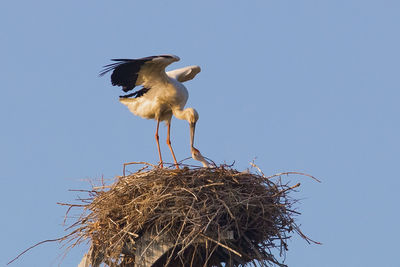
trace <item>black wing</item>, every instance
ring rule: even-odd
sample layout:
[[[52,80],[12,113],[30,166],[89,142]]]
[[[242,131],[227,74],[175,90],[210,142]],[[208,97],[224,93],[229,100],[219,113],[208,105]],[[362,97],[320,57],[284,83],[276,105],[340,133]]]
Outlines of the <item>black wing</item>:
[[[122,86],[122,90],[125,92],[132,90],[137,84],[137,80],[141,69],[146,62],[152,61],[155,59],[172,59],[169,63],[179,60],[176,56],[168,55],[162,55],[158,56],[153,56],[137,59],[112,59],[112,61],[116,61],[116,63],[109,64],[103,67],[104,68],[99,75],[102,76],[111,71],[113,71],[111,77],[111,81],[113,86]]]

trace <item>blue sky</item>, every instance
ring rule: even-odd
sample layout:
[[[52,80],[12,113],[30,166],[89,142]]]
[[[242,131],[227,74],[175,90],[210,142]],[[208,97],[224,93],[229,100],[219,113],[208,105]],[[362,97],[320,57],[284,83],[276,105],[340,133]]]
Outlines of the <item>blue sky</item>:
[[[308,178],[293,176],[286,178],[293,183],[302,182],[301,191],[293,196],[301,199],[298,221],[305,233],[324,245],[309,245],[298,237],[290,241],[286,261],[289,266],[326,267],[349,266],[399,266],[394,257],[397,253],[399,236],[398,191],[400,187],[398,173],[400,144],[399,140],[400,2],[392,0],[278,1],[267,0],[261,1],[87,1],[3,1],[0,5],[0,79],[1,83],[0,114],[1,127],[0,150],[1,179],[0,264],[4,264],[22,250],[37,242],[65,235],[63,221],[66,209],[55,203],[73,201],[79,194],[67,190],[89,188],[88,179],[110,179],[122,173],[122,163],[132,161],[158,162],[154,138],[155,122],[135,117],[118,101],[119,89],[111,86],[109,78],[98,78],[99,70],[113,58],[135,58],[166,53],[177,54],[182,59],[168,69],[200,64],[202,72],[187,84],[190,95],[187,106],[196,108],[200,115],[195,142],[203,154],[218,163],[235,163],[236,169],[245,170],[253,159],[266,174],[288,171],[308,172],[323,181],[320,185]],[[62,260],[63,250],[56,244],[45,244],[28,253],[11,266],[76,266],[87,247],[75,248]],[[186,122],[173,119],[172,124],[172,141],[178,161],[190,156],[189,130]],[[167,128],[162,125],[160,135],[164,160],[172,162],[165,140]]]

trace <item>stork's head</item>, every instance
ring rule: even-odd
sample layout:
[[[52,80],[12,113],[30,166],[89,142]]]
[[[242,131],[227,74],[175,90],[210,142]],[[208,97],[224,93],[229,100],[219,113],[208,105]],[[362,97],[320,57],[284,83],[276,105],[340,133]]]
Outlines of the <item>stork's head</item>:
[[[203,157],[199,150],[192,146],[191,149],[192,158],[196,160],[201,162],[204,167],[210,167],[210,165],[208,161]]]

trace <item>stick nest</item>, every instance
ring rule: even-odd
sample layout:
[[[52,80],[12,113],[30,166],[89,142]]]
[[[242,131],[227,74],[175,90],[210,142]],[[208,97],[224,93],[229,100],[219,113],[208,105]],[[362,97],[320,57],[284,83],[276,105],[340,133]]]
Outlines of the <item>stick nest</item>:
[[[93,266],[98,266],[102,263],[112,266],[133,266],[138,257],[135,253],[140,237],[149,232],[155,237],[170,237],[174,246],[153,266],[224,266],[243,266],[247,265],[270,266],[274,265],[285,266],[272,254],[279,251],[281,256],[287,249],[287,241],[293,232],[310,241],[300,230],[294,219],[299,213],[294,210],[293,205],[296,201],[289,197],[288,193],[301,184],[290,186],[282,183],[279,174],[267,178],[262,173],[240,172],[224,165],[214,168],[202,168],[192,169],[185,167],[178,170],[156,168],[149,170],[144,168],[127,176],[117,177],[115,183],[110,186],[95,187],[88,193],[90,198],[80,199],[84,204],[62,204],[69,206],[68,213],[72,207],[82,207],[84,211],[80,218],[68,229],[72,232],[64,238],[74,246],[87,239],[92,243],[88,255]]]

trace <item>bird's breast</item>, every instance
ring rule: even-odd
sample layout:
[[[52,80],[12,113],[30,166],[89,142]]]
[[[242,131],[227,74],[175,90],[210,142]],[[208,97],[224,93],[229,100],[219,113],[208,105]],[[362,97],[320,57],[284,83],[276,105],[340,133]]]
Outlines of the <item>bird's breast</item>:
[[[170,82],[162,84],[160,83],[151,87],[149,91],[142,96],[137,98],[124,98],[120,99],[121,103],[127,106],[132,113],[143,118],[149,119],[153,119],[166,120],[170,119],[172,115],[172,109],[178,108],[183,109],[187,101],[188,97],[188,92],[186,88],[183,84],[179,82],[174,79],[170,79]]]

